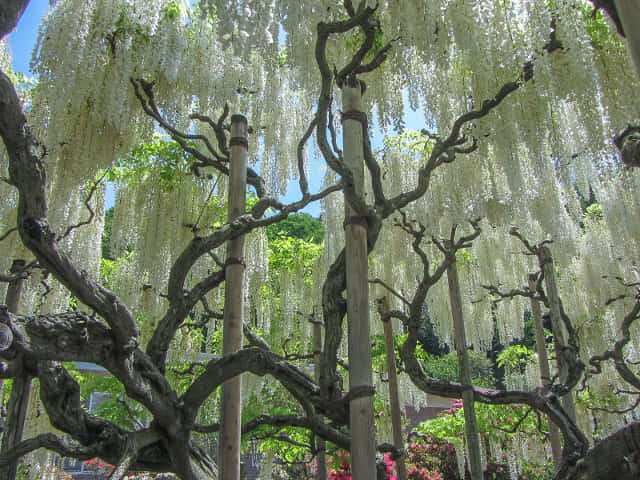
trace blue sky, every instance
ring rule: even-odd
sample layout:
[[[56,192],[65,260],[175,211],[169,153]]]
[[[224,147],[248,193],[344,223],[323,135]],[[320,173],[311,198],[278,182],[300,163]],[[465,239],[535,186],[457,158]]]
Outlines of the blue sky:
[[[13,67],[15,71],[30,75],[29,65],[34,47],[37,40],[38,28],[42,18],[49,7],[49,0],[31,0],[26,9],[16,28],[9,36],[9,42],[13,59]]]

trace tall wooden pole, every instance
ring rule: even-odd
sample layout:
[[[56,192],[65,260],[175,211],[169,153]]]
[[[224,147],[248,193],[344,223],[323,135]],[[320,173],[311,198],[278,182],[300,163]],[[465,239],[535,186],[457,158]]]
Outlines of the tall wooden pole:
[[[545,246],[541,246],[539,256],[539,261],[541,265],[544,276],[547,297],[549,301],[550,313],[553,335],[556,360],[561,383],[565,381],[568,375],[568,368],[563,359],[562,352],[562,348],[565,344],[563,325],[561,314],[559,297],[556,284],[556,280],[552,257],[550,250]],[[564,408],[572,419],[575,421],[575,409],[571,391],[562,398],[562,403]]]
[[[374,415],[372,391],[373,391],[370,335],[367,230],[366,224],[346,200],[345,238],[346,244],[346,268],[349,364],[349,385],[352,393],[360,392],[350,402],[350,412],[352,475],[353,480],[371,480],[376,478],[376,460]],[[364,170],[363,131],[362,124],[358,117],[361,113],[361,83],[354,77],[342,88],[343,116],[343,147],[345,164],[352,174],[356,193],[363,199],[364,179]]]
[[[322,322],[315,317],[315,312],[313,313],[311,321],[313,325],[313,345],[314,367],[314,377],[316,382],[319,382],[320,374],[320,368],[322,349]],[[326,444],[325,440],[321,438],[318,438],[316,444],[318,450],[317,457],[316,480],[327,480]]]
[[[531,306],[536,338],[536,346],[540,370],[541,382],[543,386],[551,385],[551,378],[546,348],[546,339],[544,333],[543,325],[540,306],[537,300],[531,298],[530,302]],[[549,424],[550,440],[552,451],[553,460],[556,472],[560,465],[562,457],[562,448],[560,435],[558,427],[550,420]],[[535,291],[537,281],[537,277],[534,273],[529,276],[529,287],[531,291]]]
[[[0,452],[4,454],[10,450],[22,440],[32,382],[31,378],[25,371],[14,379],[12,389],[7,408],[7,417],[0,447]],[[18,313],[20,299],[23,282],[23,279],[19,277],[9,283],[6,296],[6,302],[8,311],[15,314]],[[18,460],[8,463],[8,464],[0,469],[0,478],[4,480],[15,480],[17,473]],[[11,273],[18,273],[24,268],[25,264],[24,260],[17,259],[12,262]]]
[[[223,325],[223,355],[237,352],[242,346],[244,307],[244,235],[229,241],[225,269],[225,303]],[[241,376],[237,376],[224,383],[222,387],[221,412],[221,427],[218,460],[221,480],[239,480],[240,476],[241,412]],[[246,177],[248,150],[248,121],[243,115],[233,115],[231,119],[229,192],[228,221],[232,221],[245,213],[246,203]]]
[[[640,76],[640,0],[615,0],[614,3],[624,30],[627,42],[636,71],[637,75]]]
[[[402,434],[401,412],[396,368],[395,359],[395,350],[393,332],[391,321],[385,315],[389,313],[389,305],[387,297],[383,297],[379,299],[380,313],[382,316],[388,372],[389,390],[393,435],[394,446],[399,450],[404,451],[404,442]],[[396,460],[398,480],[407,480],[407,474],[404,456]]]
[[[471,376],[471,369],[468,355],[460,289],[456,261],[454,257],[447,270],[447,274],[454,329],[454,336],[459,368],[460,380],[463,387],[463,406],[465,421],[465,431],[469,463],[472,480],[483,480],[480,444],[480,439],[475,411],[474,398]],[[452,247],[451,242],[447,241],[445,247],[451,251]]]

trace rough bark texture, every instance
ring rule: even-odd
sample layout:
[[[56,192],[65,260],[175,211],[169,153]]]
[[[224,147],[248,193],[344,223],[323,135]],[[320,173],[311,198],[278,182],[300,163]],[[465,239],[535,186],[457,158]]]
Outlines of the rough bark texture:
[[[626,128],[615,137],[614,142],[620,152],[622,162],[629,167],[633,167],[640,168],[640,127],[628,125]]]
[[[4,0],[2,7],[0,10],[0,39],[4,38],[9,33],[13,30],[24,12],[30,0]]]

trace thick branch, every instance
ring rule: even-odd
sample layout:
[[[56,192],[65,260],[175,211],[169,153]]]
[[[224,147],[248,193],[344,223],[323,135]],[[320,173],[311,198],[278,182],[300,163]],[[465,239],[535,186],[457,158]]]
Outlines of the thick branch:
[[[0,9],[0,40],[3,38],[13,30],[17,24],[30,0],[4,0],[2,9]]]
[[[59,314],[31,316],[21,316],[12,314],[0,305],[0,323],[9,327],[13,336],[11,347],[0,353],[4,357],[12,356],[18,353],[22,353],[30,360],[84,361],[102,364],[106,363],[116,349],[110,329],[105,324],[82,312],[70,312]]]
[[[209,362],[203,374],[197,378],[180,399],[185,409],[185,417],[194,421],[198,409],[209,396],[214,391],[226,380],[245,372],[250,372],[259,376],[269,374],[277,378],[284,387],[299,401],[303,404],[310,402],[320,404],[319,389],[309,376],[277,355],[260,347],[248,347],[237,352]],[[336,411],[333,416],[344,415],[344,412]]]

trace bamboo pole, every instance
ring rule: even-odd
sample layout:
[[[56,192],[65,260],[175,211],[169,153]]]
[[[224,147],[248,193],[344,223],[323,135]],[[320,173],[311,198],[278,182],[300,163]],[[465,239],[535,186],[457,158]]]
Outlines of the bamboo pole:
[[[223,354],[227,355],[236,352],[242,347],[244,311],[244,235],[229,241],[225,269],[225,303],[223,323]],[[240,476],[241,410],[241,376],[237,376],[223,383],[221,405],[221,427],[218,460],[221,480],[238,480]],[[246,203],[246,177],[248,150],[248,121],[243,115],[232,115],[231,122],[229,192],[228,221],[232,221],[245,213]]]
[[[322,321],[315,319],[315,311],[312,315],[311,321],[313,325],[313,345],[314,367],[314,377],[316,382],[319,382],[320,374],[320,367],[322,351]],[[325,440],[318,437],[316,444],[318,450],[317,457],[316,480],[327,480],[326,444]]]
[[[390,318],[384,316],[390,312],[387,296],[379,298],[380,313],[382,316],[388,372],[390,402],[394,445],[398,450],[402,450],[404,455],[404,443],[402,433],[401,412],[395,358],[395,352],[393,330]],[[407,480],[407,474],[404,457],[396,459],[397,474],[399,480]]]
[[[21,441],[28,408],[32,379],[27,373],[23,372],[14,379],[7,409],[7,419],[4,427],[4,431],[0,445],[0,450],[2,454],[6,453]],[[18,312],[23,282],[23,278],[19,277],[9,283],[6,296],[6,303],[8,311],[15,314]],[[15,480],[17,473],[18,459],[0,468],[0,478],[4,480]],[[18,273],[25,267],[25,260],[17,259],[12,262],[11,273]]]
[[[637,75],[640,76],[640,0],[615,0],[614,3],[624,30],[628,46],[633,62],[635,66]]]
[[[540,370],[541,382],[543,386],[547,386],[551,384],[551,378],[548,359],[546,349],[546,344],[540,306],[537,300],[531,298],[530,301],[535,329],[536,341],[536,346]],[[562,457],[562,447],[559,429],[553,422],[549,421],[550,440],[554,465],[556,472],[560,465]],[[529,277],[529,289],[533,292],[535,292],[537,281],[537,275],[532,273]]]
[[[376,459],[374,413],[372,392],[373,388],[372,375],[369,310],[367,231],[366,224],[347,201],[345,214],[346,267],[349,367],[349,384],[352,397],[350,404],[350,412],[352,475],[353,480],[371,480],[376,478]],[[343,147],[345,164],[352,174],[355,191],[361,198],[364,186],[364,171],[363,130],[361,121],[356,117],[361,113],[361,83],[355,78],[342,88],[343,116]]]
[[[544,276],[546,291],[550,306],[550,314],[553,333],[555,356],[561,383],[565,381],[568,375],[567,366],[563,360],[562,352],[562,348],[565,344],[560,307],[560,301],[557,289],[553,261],[550,250],[545,245],[540,248],[539,258],[542,268]],[[571,419],[575,421],[575,409],[571,391],[561,398],[563,406],[569,415]]]
[[[472,480],[482,480],[483,476],[480,446],[480,439],[475,411],[474,398],[471,376],[471,369],[468,355],[460,289],[456,262],[455,257],[447,269],[447,274],[451,307],[453,319],[455,344],[459,367],[460,381],[463,387],[463,406],[465,421],[465,433]],[[445,245],[451,252],[451,242],[447,241]]]

